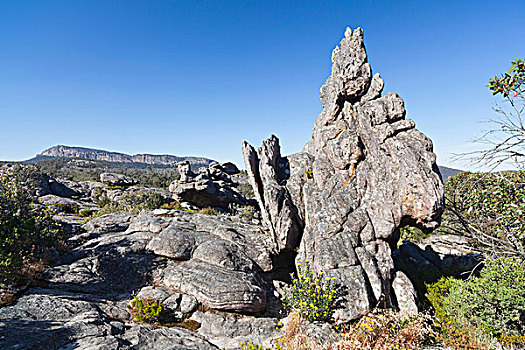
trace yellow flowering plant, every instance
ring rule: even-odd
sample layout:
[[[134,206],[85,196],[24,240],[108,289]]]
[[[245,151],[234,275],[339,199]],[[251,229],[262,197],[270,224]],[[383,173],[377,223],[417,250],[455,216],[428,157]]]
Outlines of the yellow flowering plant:
[[[300,316],[311,322],[318,321],[329,321],[335,309],[336,291],[336,287],[335,278],[324,277],[324,272],[314,273],[311,268],[308,260],[305,260],[303,268],[301,264],[297,264],[298,275],[291,274],[292,282],[291,286],[286,289],[284,301],[284,305],[287,309],[297,311]]]

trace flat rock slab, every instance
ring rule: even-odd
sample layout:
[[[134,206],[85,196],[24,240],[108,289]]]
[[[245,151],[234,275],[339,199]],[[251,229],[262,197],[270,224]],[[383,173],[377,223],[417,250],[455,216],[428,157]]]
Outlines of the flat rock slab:
[[[14,305],[0,309],[0,348],[5,349],[29,350],[86,349],[156,349],[160,350],[169,349],[219,349],[202,337],[184,329],[127,324],[108,315],[104,310],[110,308],[106,302],[88,295],[76,294],[36,288],[19,299]]]

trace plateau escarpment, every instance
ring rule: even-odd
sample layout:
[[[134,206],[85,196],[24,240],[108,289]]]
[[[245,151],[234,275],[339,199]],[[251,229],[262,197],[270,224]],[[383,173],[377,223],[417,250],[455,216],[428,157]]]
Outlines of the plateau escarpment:
[[[171,155],[162,155],[142,154],[130,155],[122,153],[101,150],[82,147],[74,147],[61,145],[57,145],[48,149],[37,155],[37,158],[42,156],[46,157],[63,158],[81,158],[102,161],[117,163],[139,163],[155,165],[161,165],[172,166],[177,162],[186,160],[193,165],[209,165],[213,160],[202,157],[183,157]]]

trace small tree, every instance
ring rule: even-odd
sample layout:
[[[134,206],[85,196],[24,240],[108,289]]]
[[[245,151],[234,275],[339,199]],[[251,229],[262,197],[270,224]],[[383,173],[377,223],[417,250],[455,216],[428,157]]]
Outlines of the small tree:
[[[21,270],[26,262],[33,262],[38,259],[40,254],[48,249],[53,249],[64,243],[66,236],[62,229],[52,218],[52,213],[45,209],[34,205],[34,198],[28,185],[18,180],[16,174],[0,167],[0,281],[14,274],[20,274]]]
[[[459,156],[468,156],[472,159],[473,163],[485,165],[493,169],[506,162],[512,162],[520,169],[525,169],[525,127],[522,115],[525,105],[525,61],[517,59],[511,63],[511,67],[508,72],[498,77],[497,75],[490,79],[487,87],[496,95],[501,94],[509,106],[504,108],[498,104],[495,105],[494,109],[500,116],[486,121],[491,125],[490,129],[483,134],[473,142],[487,145],[487,149],[467,153]]]

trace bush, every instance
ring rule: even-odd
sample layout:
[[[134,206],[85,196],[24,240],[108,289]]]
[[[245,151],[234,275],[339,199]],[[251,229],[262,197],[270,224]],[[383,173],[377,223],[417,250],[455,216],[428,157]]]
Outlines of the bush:
[[[424,239],[428,238],[431,234],[432,233],[424,233],[423,231],[416,227],[410,226],[406,226],[401,228],[400,229],[400,237],[399,244],[400,244],[404,241],[402,240],[407,240],[412,242],[417,243]]]
[[[513,172],[509,171],[498,173],[478,173],[462,172],[448,179],[445,184],[445,210],[442,220],[442,224],[438,232],[444,234],[457,234],[472,238],[481,251],[491,254],[506,255],[510,254],[525,256],[525,171]]]
[[[34,199],[31,194],[31,190],[17,179],[13,173],[0,169],[0,275],[5,276],[18,271],[22,264],[37,260],[39,255],[47,249],[55,248],[65,240],[65,235],[58,224],[52,219],[52,215],[48,209],[42,206],[33,206]]]
[[[435,311],[435,319],[445,342],[452,343],[459,338],[468,338],[472,341],[481,344],[481,348],[493,338],[512,340],[512,337],[517,337],[522,340],[525,333],[525,266],[523,260],[510,257],[489,259],[478,276],[465,281],[448,278],[443,278],[436,283],[427,287],[429,291],[427,296]]]
[[[89,209],[84,209],[79,211],[79,215],[83,217],[87,217],[91,216],[99,210]]]
[[[311,269],[308,260],[305,260],[305,266],[303,271],[301,264],[297,264],[298,270],[298,275],[296,279],[292,273],[292,285],[286,289],[284,306],[288,309],[297,311],[299,315],[311,322],[318,321],[326,321],[330,320],[335,308],[336,291],[335,284],[335,278],[323,278],[324,272],[322,271],[316,274]]]
[[[140,210],[145,209],[157,209],[162,207],[166,202],[165,198],[160,194],[156,192],[150,191],[135,191],[131,192],[127,192],[122,195],[119,200],[119,203],[121,206],[133,208]]]
[[[131,303],[131,309],[133,317],[139,322],[154,323],[158,321],[161,314],[163,308],[161,303],[157,300],[149,298],[142,298],[135,296]]]
[[[138,214],[144,209],[157,209],[162,207],[167,201],[158,193],[150,191],[136,191],[134,192],[128,192],[123,194],[120,198],[118,202],[113,202],[108,199],[101,200],[98,204],[101,208],[100,210],[93,212],[89,215],[85,221],[86,222],[92,219],[106,214],[118,212],[126,212],[134,214]]]
[[[249,198],[254,198],[255,196],[253,189],[253,188],[250,183],[246,182],[241,182],[243,183],[238,184],[238,188],[241,194],[243,194],[246,198],[251,199]]]
[[[248,220],[250,220],[254,219],[256,211],[255,207],[253,206],[245,206],[240,209],[239,217],[244,218]]]

